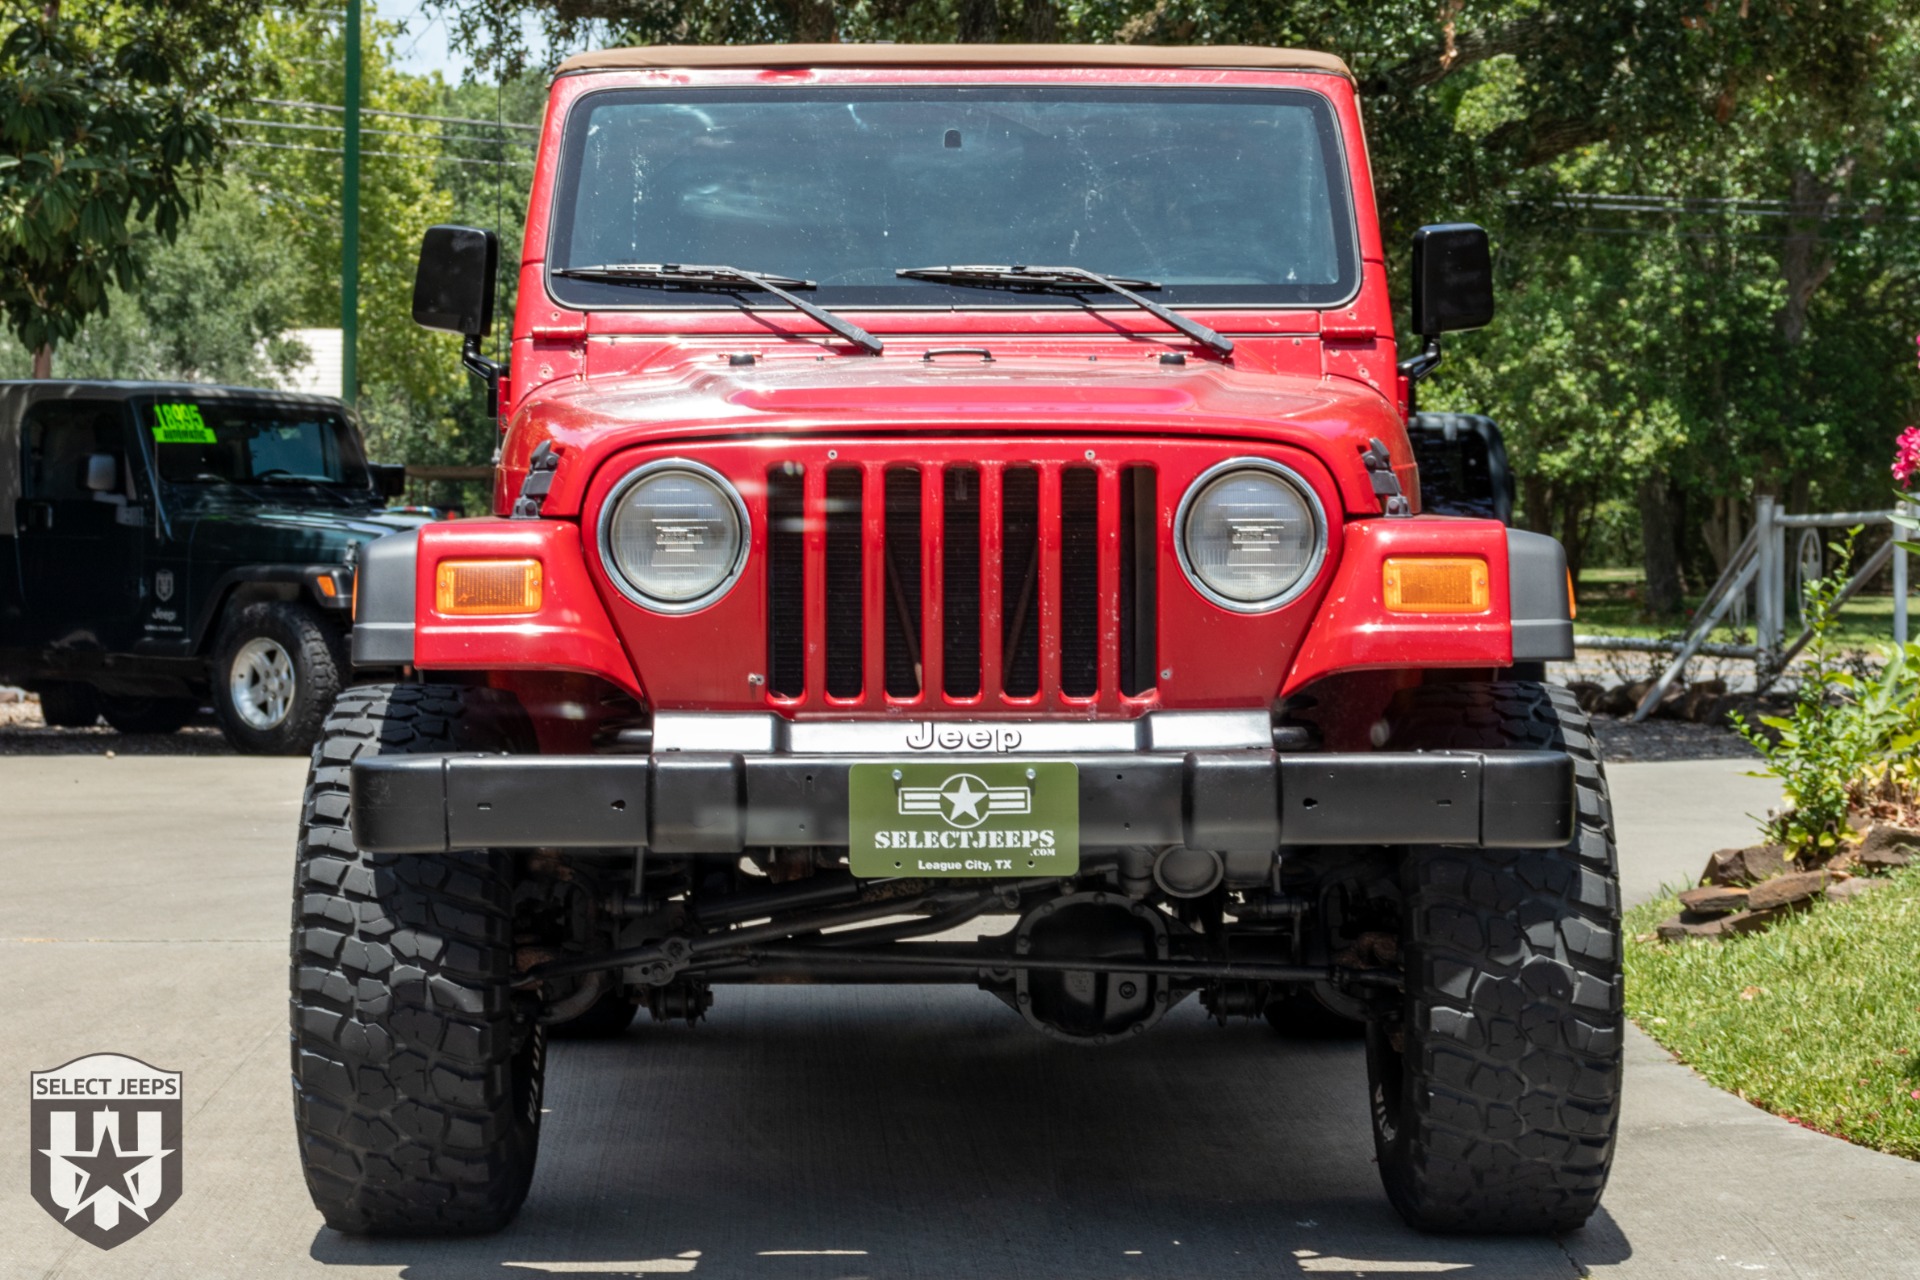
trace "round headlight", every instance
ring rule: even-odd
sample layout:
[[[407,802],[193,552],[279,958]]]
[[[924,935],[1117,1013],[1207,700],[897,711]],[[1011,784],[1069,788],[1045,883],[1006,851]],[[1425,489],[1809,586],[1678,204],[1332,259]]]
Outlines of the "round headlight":
[[[1293,472],[1267,460],[1244,458],[1221,463],[1201,475],[1188,490],[1176,518],[1176,545],[1183,569],[1199,591],[1221,606],[1240,612],[1265,611],[1291,600],[1310,583],[1325,551],[1323,515],[1311,489]]]
[[[659,612],[686,612],[702,607],[724,592],[740,574],[746,558],[747,513],[733,486],[711,468],[684,460],[667,460],[642,467],[624,481],[608,500],[601,518],[601,548],[616,583],[639,604]]]

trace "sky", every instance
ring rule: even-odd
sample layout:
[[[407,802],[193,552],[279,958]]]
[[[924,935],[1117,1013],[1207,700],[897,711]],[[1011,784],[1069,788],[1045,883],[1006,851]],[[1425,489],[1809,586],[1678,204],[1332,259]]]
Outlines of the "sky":
[[[365,11],[384,20],[403,22],[407,30],[395,45],[396,64],[403,71],[423,75],[438,71],[448,83],[459,83],[470,71],[470,61],[460,52],[449,47],[450,30],[447,18],[419,0],[373,0]],[[524,25],[530,36],[538,31],[538,20],[528,15]]]

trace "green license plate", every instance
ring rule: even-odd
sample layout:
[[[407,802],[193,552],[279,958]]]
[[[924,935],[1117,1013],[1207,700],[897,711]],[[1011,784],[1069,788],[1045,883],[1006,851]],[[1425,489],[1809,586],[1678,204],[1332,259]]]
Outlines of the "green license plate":
[[[859,877],[1048,877],[1074,874],[1079,866],[1078,767],[1066,762],[962,761],[852,765],[849,780],[849,830],[851,871]]]

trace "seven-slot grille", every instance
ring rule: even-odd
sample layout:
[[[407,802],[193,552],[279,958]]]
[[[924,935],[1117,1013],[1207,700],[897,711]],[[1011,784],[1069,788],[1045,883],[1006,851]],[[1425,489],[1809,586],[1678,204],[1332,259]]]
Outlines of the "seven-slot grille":
[[[1074,460],[996,460],[941,465],[839,457],[835,450],[828,457],[775,463],[767,473],[768,695],[778,704],[870,709],[885,706],[1034,709],[1096,706],[1116,711],[1155,688],[1157,476],[1152,466]]]

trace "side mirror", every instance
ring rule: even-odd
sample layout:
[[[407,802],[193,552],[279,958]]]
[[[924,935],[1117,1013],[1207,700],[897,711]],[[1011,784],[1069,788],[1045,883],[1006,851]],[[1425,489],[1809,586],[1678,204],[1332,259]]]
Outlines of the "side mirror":
[[[481,355],[480,340],[491,332],[499,245],[497,236],[491,231],[452,225],[434,225],[425,232],[419,257],[412,303],[413,318],[421,327],[463,335],[461,364],[481,380],[487,389],[487,415],[498,417],[499,387],[505,368]]]
[[[426,230],[419,255],[411,312],[417,325],[476,339],[488,335],[491,329],[499,242],[494,232],[453,225],[435,225]]]
[[[1490,251],[1487,233],[1474,223],[1424,225],[1413,236],[1412,308],[1414,332],[1427,339],[1443,333],[1481,328],[1490,323],[1495,314]]]
[[[113,454],[95,453],[87,457],[85,467],[84,486],[94,494],[110,494],[118,488],[119,481],[117,460]]]
[[[405,492],[406,480],[406,469],[404,465],[394,464],[369,463],[368,466],[375,490],[382,498],[391,499],[402,496]]]

